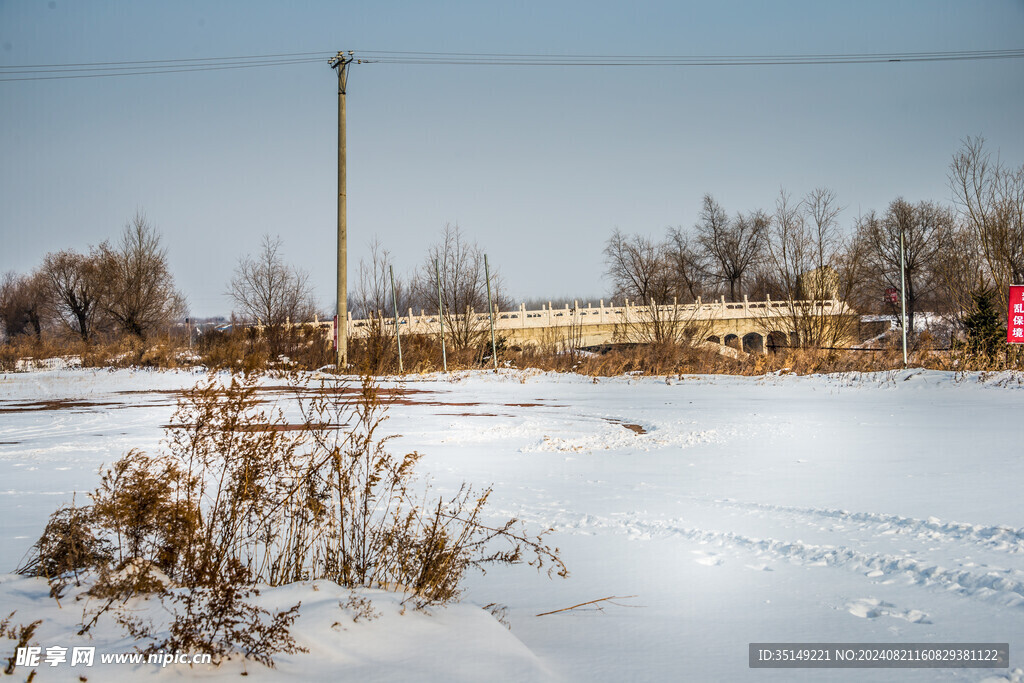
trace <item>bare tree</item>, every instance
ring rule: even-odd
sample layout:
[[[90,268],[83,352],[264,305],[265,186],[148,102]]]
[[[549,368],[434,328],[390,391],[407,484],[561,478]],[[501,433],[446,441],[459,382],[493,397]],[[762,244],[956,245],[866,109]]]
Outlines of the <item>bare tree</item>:
[[[400,315],[407,311],[411,304],[407,284],[399,277],[395,277],[393,297],[392,292],[392,258],[390,252],[384,248],[378,239],[374,238],[369,245],[369,261],[360,260],[358,271],[358,281],[349,299],[349,310],[354,312],[352,317],[363,320],[364,329],[360,339],[365,354],[362,360],[364,371],[379,372],[396,356],[396,334],[402,334],[401,328],[396,326],[393,317],[396,305]]]
[[[782,332],[787,338],[785,343],[808,347],[833,346],[851,332],[845,320],[834,315],[835,311],[824,302],[847,298],[855,280],[847,246],[839,232],[838,216],[841,210],[833,190],[819,187],[806,195],[800,202],[794,203],[788,193],[781,189],[766,243],[767,262],[785,306],[786,317],[767,316],[763,322],[775,329],[769,330],[769,346],[773,344],[772,332]]]
[[[280,252],[282,242],[280,237],[273,238],[264,234],[259,252],[256,256],[246,255],[240,258],[229,286],[229,294],[232,298],[242,319],[262,325],[271,344],[272,352],[278,352],[281,339],[287,323],[299,323],[312,320],[316,313],[316,304],[306,271],[286,265]]]
[[[630,299],[643,305],[649,303],[653,300],[660,304],[671,297],[671,285],[669,277],[668,264],[662,245],[654,242],[651,238],[640,235],[626,236],[617,228],[608,240],[604,250],[607,276],[611,279],[615,296]]]
[[[159,233],[142,212],[137,212],[125,227],[120,240],[115,246],[105,242],[100,245],[100,277],[104,287],[102,295],[105,311],[125,333],[143,340],[185,314],[187,308],[183,297],[176,289]]]
[[[101,277],[101,260],[98,253],[83,255],[70,250],[46,254],[42,267],[42,273],[49,291],[49,297],[57,318],[84,341],[88,342],[94,333],[94,326],[101,309],[101,299],[104,289]]]
[[[389,250],[385,249],[378,239],[374,238],[369,244],[369,261],[360,260],[358,271],[358,280],[349,302],[349,310],[353,311],[353,317],[371,319],[376,316],[392,314],[395,303],[392,296],[391,281],[392,256]],[[399,276],[395,276],[395,297],[400,315],[412,306],[408,284]]]
[[[981,255],[986,278],[994,289],[1002,311],[1007,310],[1008,285],[1024,282],[1024,164],[1017,168],[1005,165],[997,156],[994,160],[984,146],[984,139],[968,137],[954,157],[950,169],[950,181],[962,222],[973,238],[974,247]]]
[[[456,351],[483,348],[487,340],[488,328],[485,314],[488,310],[487,287],[483,250],[474,242],[468,240],[458,225],[446,225],[440,242],[431,247],[413,282],[413,294],[419,306],[427,310],[438,310],[438,285],[435,269],[435,260],[439,267],[446,339]],[[502,295],[503,287],[501,277],[492,269],[491,285],[494,301],[502,308],[508,304]]]
[[[729,298],[735,301],[741,294],[744,277],[763,256],[763,247],[771,217],[760,210],[746,214],[738,213],[735,219],[730,220],[724,210],[708,193],[704,198],[699,220],[695,227],[697,234],[697,242],[714,266],[715,272],[722,282],[727,285]]]
[[[43,327],[46,323],[49,305],[47,288],[43,276],[38,271],[28,275],[18,275],[13,272],[6,273],[0,283],[0,318],[6,337],[10,339],[22,334],[33,334],[37,340],[41,339]]]
[[[921,310],[921,304],[934,294],[940,282],[937,276],[939,264],[943,256],[942,245],[953,227],[953,215],[949,209],[926,201],[913,205],[898,197],[889,206],[882,217],[872,212],[860,219],[857,228],[857,238],[863,243],[869,280],[880,291],[886,287],[900,290],[901,255],[900,246],[902,234],[908,331],[914,331],[916,313]]]
[[[937,260],[936,271],[946,306],[946,311],[955,325],[961,326],[964,320],[976,310],[976,299],[981,293],[988,292],[991,297],[996,293],[992,291],[993,284],[986,266],[986,260],[978,247],[974,230],[961,222],[955,222],[944,236],[941,248],[942,257]]]
[[[616,336],[626,342],[639,343],[682,342],[702,339],[703,326],[697,323],[696,310],[680,305],[680,298],[691,298],[687,295],[700,290],[696,267],[697,259],[689,248],[687,237],[679,231],[669,230],[665,240],[658,244],[648,237],[640,235],[626,236],[617,228],[605,245],[606,273],[612,281],[615,296],[632,301],[627,318],[618,328]]]
[[[706,256],[694,243],[693,237],[681,228],[671,228],[667,230],[665,241],[662,247],[672,289],[676,297],[683,301],[693,301],[707,293],[708,264]]]

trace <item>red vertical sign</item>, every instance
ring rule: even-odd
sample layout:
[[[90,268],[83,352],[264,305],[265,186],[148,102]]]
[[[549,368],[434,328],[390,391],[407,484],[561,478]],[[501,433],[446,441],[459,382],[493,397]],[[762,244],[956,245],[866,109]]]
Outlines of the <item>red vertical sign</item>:
[[[333,350],[337,351],[338,347],[338,316],[334,314],[333,321]]]
[[[1007,322],[1007,343],[1024,343],[1024,285],[1011,285],[1009,288],[1009,306]]]

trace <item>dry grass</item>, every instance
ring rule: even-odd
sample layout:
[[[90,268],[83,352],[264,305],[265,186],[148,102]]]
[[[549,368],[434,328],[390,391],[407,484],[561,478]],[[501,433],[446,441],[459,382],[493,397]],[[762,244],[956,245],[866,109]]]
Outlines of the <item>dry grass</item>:
[[[90,494],[91,505],[57,510],[20,573],[47,577],[57,600],[68,585],[85,575],[99,607],[84,615],[80,635],[88,632],[103,614],[111,613],[148,652],[180,650],[207,653],[217,661],[235,652],[272,666],[274,653],[300,650],[288,632],[300,606],[274,613],[251,605],[256,583],[274,586],[323,578],[350,587],[364,586],[403,591],[416,607],[446,603],[459,597],[463,577],[471,568],[526,563],[564,577],[567,573],[557,551],[544,543],[545,533],[530,535],[516,518],[485,524],[484,512],[492,489],[477,491],[467,485],[448,496],[435,496],[418,482],[415,470],[421,455],[414,452],[395,457],[387,448],[390,438],[377,435],[386,411],[376,384],[367,376],[357,391],[324,383],[309,385],[292,376],[294,392],[305,419],[295,430],[278,408],[268,407],[257,395],[257,375],[233,375],[226,387],[214,374],[183,395],[166,436],[164,451],[151,455],[133,449],[101,473],[100,485]],[[123,607],[130,597],[155,594],[171,617],[162,627],[137,620]]]
[[[15,612],[11,612],[8,616],[0,621],[0,638],[5,638],[14,641],[15,645],[3,671],[5,675],[10,676],[14,674],[16,665],[18,649],[28,646],[31,642],[36,630],[42,623],[41,619],[33,621],[27,626],[13,623]],[[25,680],[29,683],[33,680],[37,671],[33,669]]]
[[[528,349],[509,356],[509,360],[514,367],[561,372],[574,372],[591,376],[615,376],[629,373],[645,375],[718,374],[753,376],[782,372],[802,375],[853,372],[875,372],[903,368],[902,348],[891,344],[884,348],[871,350],[784,349],[774,352],[749,354],[740,358],[733,358],[711,349],[664,342],[659,344],[625,345],[614,347],[604,352],[584,355]],[[935,348],[934,341],[923,334],[908,351],[908,366],[928,369],[958,371],[985,371],[1024,368],[1024,356],[1017,348],[1008,348],[1005,354],[994,360],[962,350],[949,351]]]
[[[868,350],[787,349],[733,358],[710,349],[671,340],[653,343],[619,344],[597,353],[581,351],[572,344],[573,339],[558,336],[546,343],[525,348],[509,347],[504,339],[498,339],[499,366],[562,372],[574,372],[594,376],[612,376],[628,373],[648,375],[703,374],[759,375],[781,371],[799,374],[882,371],[903,368],[899,339],[892,336],[883,339],[880,348]],[[239,327],[229,332],[208,331],[196,337],[190,349],[186,338],[163,336],[142,342],[135,338],[104,338],[86,344],[75,338],[44,335],[42,340],[23,335],[0,347],[0,371],[16,371],[19,360],[78,357],[84,367],[147,367],[163,369],[200,366],[246,373],[273,370],[312,370],[334,365],[334,352],[320,330],[293,328],[278,344],[284,353],[272,358],[267,341],[250,328]],[[931,369],[963,371],[988,371],[1024,368],[1024,354],[1013,344],[993,356],[970,352],[969,344],[954,344],[952,351],[944,347],[926,331],[910,342],[909,366]],[[381,334],[349,340],[349,372],[372,376],[400,375],[398,352],[393,335]],[[444,368],[440,339],[431,335],[402,336],[403,372],[420,374],[440,371]],[[485,369],[492,366],[490,342],[480,346],[459,351],[447,349],[447,370]]]
[[[23,335],[0,345],[0,371],[14,371],[19,369],[19,361],[72,357],[80,359],[82,366],[111,368],[138,367],[169,369],[201,365],[208,368],[245,372],[262,371],[273,369],[316,369],[333,362],[333,353],[320,331],[295,328],[274,341],[281,352],[275,356],[271,355],[268,342],[251,329],[238,328],[229,332],[209,331],[195,336],[192,345],[184,334],[155,335],[144,341],[132,336],[99,336],[87,343],[68,335],[44,334],[41,340],[31,336]]]
[[[59,340],[46,337],[39,341],[33,336],[21,335],[4,344],[0,344],[0,371],[14,371],[18,369],[19,361],[57,358],[75,354],[74,350],[77,346],[67,344]]]
[[[629,373],[646,375],[719,374],[754,376],[777,372],[804,374],[886,371],[903,368],[902,352],[898,338],[884,339],[881,349],[847,350],[789,348],[766,353],[743,354],[739,359],[721,354],[714,349],[670,340],[653,343],[618,344],[596,352],[583,352],[560,336],[547,343],[523,348],[511,347],[499,339],[498,359],[501,367],[527,368],[558,372],[573,372],[593,376],[614,376]],[[1021,369],[1024,365],[1020,352],[1011,346],[995,360],[962,349],[951,351],[941,347],[926,331],[910,342],[908,366],[931,369],[965,371],[976,370]],[[350,364],[361,373],[373,375],[399,375],[398,354],[392,336],[372,339],[357,339],[350,342]],[[402,338],[404,373],[438,372],[442,370],[442,349],[437,336],[415,335]],[[448,349],[447,366],[449,371],[491,368],[489,345],[457,353]]]

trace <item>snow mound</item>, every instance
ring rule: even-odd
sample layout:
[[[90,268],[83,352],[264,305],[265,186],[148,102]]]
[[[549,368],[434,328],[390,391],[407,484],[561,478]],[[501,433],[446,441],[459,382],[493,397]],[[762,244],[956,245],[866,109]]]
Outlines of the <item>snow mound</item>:
[[[78,681],[80,676],[102,681],[177,680],[184,678],[236,678],[244,673],[251,681],[329,681],[342,680],[407,681],[554,680],[553,675],[527,647],[485,610],[465,603],[419,611],[403,603],[403,596],[381,590],[359,589],[354,592],[328,581],[307,582],[265,589],[252,602],[271,611],[284,610],[301,601],[300,616],[290,630],[298,645],[310,652],[275,656],[276,669],[236,657],[218,667],[211,665],[101,662],[102,655],[130,654],[137,644],[125,635],[109,613],[100,618],[90,637],[77,635],[87,598],[77,599],[70,590],[59,606],[49,595],[49,587],[43,579],[0,574],[0,609],[4,616],[16,611],[11,624],[27,625],[32,620],[43,619],[30,644],[42,648],[37,681]],[[95,647],[95,658],[91,667],[66,661],[52,666],[45,663],[47,648],[66,647],[69,654],[75,647]],[[164,609],[154,600],[135,600],[130,603],[132,617],[161,621]],[[0,650],[13,653],[15,642],[0,638]],[[29,668],[19,667],[16,674],[27,677]],[[369,609],[354,607],[358,602],[369,605]]]

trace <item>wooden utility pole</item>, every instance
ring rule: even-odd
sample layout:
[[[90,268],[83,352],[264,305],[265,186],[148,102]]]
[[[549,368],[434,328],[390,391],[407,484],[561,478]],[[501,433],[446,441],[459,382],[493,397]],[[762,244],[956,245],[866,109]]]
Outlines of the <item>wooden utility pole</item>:
[[[444,372],[447,373],[446,349],[445,345],[444,328],[442,286],[438,258],[434,260],[438,291],[438,297],[440,333],[440,337],[442,349],[442,356]]]
[[[495,331],[494,308],[492,300],[488,258],[486,254],[484,256],[485,272],[485,276],[487,283],[487,293],[489,310],[490,330],[493,363],[495,371],[498,369],[495,336]]]
[[[396,339],[398,355],[399,369],[400,374],[404,374],[404,370],[399,326],[400,324],[397,306],[397,300],[395,283],[393,271],[393,266],[389,265],[389,270],[393,302]]]
[[[345,54],[340,50],[337,55],[329,60],[329,65],[337,72],[338,80],[338,168],[337,231],[337,349],[336,368],[339,375],[347,366],[347,207],[346,184],[346,105],[347,67],[353,62],[352,51]]]
[[[903,362],[904,368],[908,368],[907,341],[907,325],[906,302],[905,250],[904,249],[904,229],[901,221],[900,226],[900,273],[901,307],[902,319],[901,323]]]

